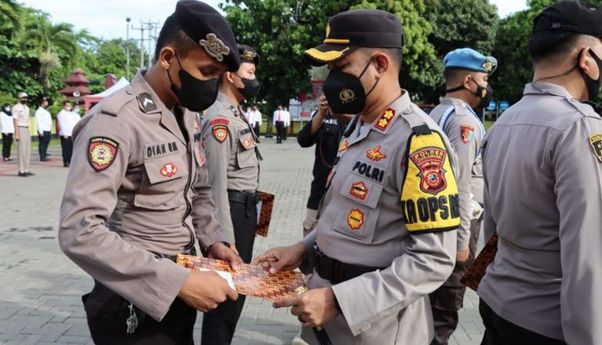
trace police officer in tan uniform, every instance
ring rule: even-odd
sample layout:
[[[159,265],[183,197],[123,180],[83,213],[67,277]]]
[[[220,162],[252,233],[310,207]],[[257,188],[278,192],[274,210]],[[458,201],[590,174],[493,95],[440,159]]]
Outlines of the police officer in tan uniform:
[[[95,284],[91,293],[84,296],[83,300],[92,337],[96,344],[193,344],[193,331],[197,310],[206,311],[214,309],[227,298],[236,299],[237,295],[216,272],[192,272],[174,262],[177,253],[194,253],[197,238],[202,249],[212,257],[227,260],[234,264],[240,263],[240,258],[227,245],[229,240],[217,220],[203,152],[193,138],[194,114],[190,111],[202,111],[213,103],[217,94],[218,77],[226,70],[236,71],[240,64],[234,36],[225,19],[209,5],[193,0],[178,1],[174,14],[167,18],[158,39],[154,65],[147,71],[140,71],[129,86],[102,101],[76,125],[74,132],[74,153],[60,214],[59,243],[65,254],[95,279]]]
[[[340,144],[335,166],[329,177],[329,187],[319,210],[318,222],[314,230],[300,242],[292,246],[273,249],[260,256],[257,261],[273,271],[293,269],[302,265],[306,273],[313,272],[308,283],[310,290],[300,296],[277,302],[276,307],[290,307],[304,327],[302,338],[310,344],[325,343],[325,336],[334,344],[429,344],[434,335],[428,294],[438,288],[451,274],[456,256],[456,230],[460,222],[459,200],[454,170],[455,158],[446,137],[437,131],[437,125],[411,101],[409,93],[400,87],[398,77],[401,66],[402,28],[399,20],[395,15],[379,10],[352,10],[334,16],[327,27],[325,43],[306,52],[306,56],[316,64],[328,64],[330,69],[323,91],[333,112],[359,114],[353,119]]]
[[[479,286],[480,310],[486,329],[482,345],[547,344],[595,345],[602,344],[602,167],[602,118],[595,110],[601,84],[602,60],[602,9],[578,2],[556,2],[535,18],[529,49],[534,67],[533,82],[526,85],[523,98],[507,110],[491,129],[485,141],[482,155],[485,181],[485,236],[497,233],[499,238],[496,256]]]
[[[488,104],[493,92],[487,78],[497,68],[497,60],[490,56],[485,56],[471,48],[461,48],[448,53],[444,58],[446,86],[446,96],[440,99],[440,104],[428,113],[447,135],[458,157],[459,172],[458,177],[458,185],[460,200],[460,212],[461,222],[458,233],[456,265],[453,273],[443,286],[430,295],[436,336],[431,345],[447,345],[450,337],[458,323],[458,311],[462,306],[466,287],[459,281],[474,260],[482,215],[482,181],[480,153],[481,144],[485,134],[485,128],[474,110]]]
[[[218,219],[228,233],[230,242],[234,243],[244,262],[251,262],[257,222],[257,192],[259,176],[259,162],[261,158],[258,147],[258,140],[240,105],[244,99],[254,99],[259,89],[259,83],[255,75],[255,69],[259,62],[259,56],[255,50],[245,45],[238,45],[241,61],[240,68],[235,72],[226,72],[221,79],[217,101],[206,111],[201,124],[202,141],[205,150],[209,172],[209,178],[218,212]],[[244,304],[244,297],[240,296],[236,302],[229,301],[221,305],[217,309],[206,314],[203,319],[202,344],[230,344]]]

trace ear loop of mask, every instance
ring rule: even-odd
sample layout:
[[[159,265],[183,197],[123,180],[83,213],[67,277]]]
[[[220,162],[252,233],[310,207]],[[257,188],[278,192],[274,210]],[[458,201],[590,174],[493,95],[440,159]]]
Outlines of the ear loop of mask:
[[[457,91],[465,89],[469,91],[473,94],[479,97],[481,96],[474,92],[473,93],[470,89],[466,89],[464,86],[464,84],[463,84],[456,87],[450,89],[446,89],[445,91],[446,95],[448,93]],[[471,77],[470,80],[471,81],[477,85],[477,87],[482,87]]]
[[[372,58],[371,57],[363,70],[359,76],[358,78],[360,81],[362,77],[372,62]],[[365,95],[365,97],[369,96],[375,88],[380,80],[378,78],[371,88]]]
[[[173,81],[169,72],[169,67],[166,71],[168,75],[169,81],[170,79],[171,87],[174,88],[175,88],[175,83]],[[181,70],[182,68],[182,66],[178,56],[177,52],[174,52],[176,59],[180,68]]]
[[[532,82],[534,83],[545,80],[553,79],[561,77],[568,75],[573,72],[579,68],[579,64],[584,51],[582,49],[577,58],[577,62],[573,67],[566,71],[562,73],[556,75],[545,77],[543,77]]]

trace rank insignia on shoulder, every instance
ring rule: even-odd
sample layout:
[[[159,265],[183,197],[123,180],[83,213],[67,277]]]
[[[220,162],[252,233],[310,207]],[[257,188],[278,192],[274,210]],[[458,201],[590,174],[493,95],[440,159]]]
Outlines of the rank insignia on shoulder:
[[[229,123],[229,120],[225,118],[215,118],[209,123],[211,126],[218,125],[226,125],[226,127]]]
[[[431,133],[422,135],[412,135],[408,143],[409,147],[405,161],[407,165],[401,193],[401,201],[402,217],[409,232],[416,233],[451,230],[458,228],[460,222],[459,198],[456,180],[452,169],[449,155],[442,137],[437,131],[431,131]]]
[[[348,225],[351,230],[356,230],[360,229],[363,225],[365,220],[365,216],[364,214],[361,210],[357,209],[352,209],[349,213],[347,217],[347,221]]]
[[[165,177],[169,177],[170,178],[176,175],[178,170],[177,171],[177,166],[170,162],[171,163],[168,163],[164,164],[160,171],[160,174]]]
[[[594,154],[599,161],[602,162],[602,133],[600,134],[596,134],[589,137],[589,141],[592,148]]]
[[[382,153],[381,150],[382,149],[381,145],[378,145],[372,149],[368,150],[366,154],[367,158],[373,161],[379,161],[382,159],[386,158],[386,154]]]
[[[475,127],[462,125],[460,128],[462,142],[466,144],[470,143],[474,138],[474,128]]]
[[[158,109],[158,108],[150,93],[145,92],[140,94],[137,97],[141,110],[142,110],[146,113],[152,112]]]
[[[119,144],[115,140],[105,137],[92,137],[89,142],[88,149],[88,160],[91,167],[98,172],[105,170],[112,164],[118,152],[118,148]]]
[[[228,135],[228,130],[227,126],[223,125],[214,125],[212,129],[212,133],[214,137],[218,142],[222,143],[227,139]]]
[[[347,150],[349,144],[347,139],[345,139],[341,141],[338,148],[338,152],[343,152]]]
[[[395,115],[395,110],[391,109],[387,109],[377,120],[377,121],[374,127],[379,130],[384,131],[390,126]]]
[[[365,183],[361,181],[352,184],[350,189],[349,194],[360,200],[365,200],[368,194],[368,189]]]

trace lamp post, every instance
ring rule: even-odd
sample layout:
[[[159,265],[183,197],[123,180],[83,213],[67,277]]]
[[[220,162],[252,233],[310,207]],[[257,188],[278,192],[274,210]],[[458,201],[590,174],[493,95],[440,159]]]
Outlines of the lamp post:
[[[130,17],[126,17],[126,76],[129,81],[130,77],[130,60],[129,41],[129,31],[131,18]]]

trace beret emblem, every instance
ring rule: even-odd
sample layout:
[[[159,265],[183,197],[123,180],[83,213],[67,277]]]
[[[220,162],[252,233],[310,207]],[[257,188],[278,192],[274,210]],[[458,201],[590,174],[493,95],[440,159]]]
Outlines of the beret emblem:
[[[222,62],[225,56],[229,55],[231,49],[225,45],[223,41],[218,38],[214,33],[209,33],[206,35],[206,39],[200,39],[199,43],[205,50],[208,54],[217,60],[217,61]]]

